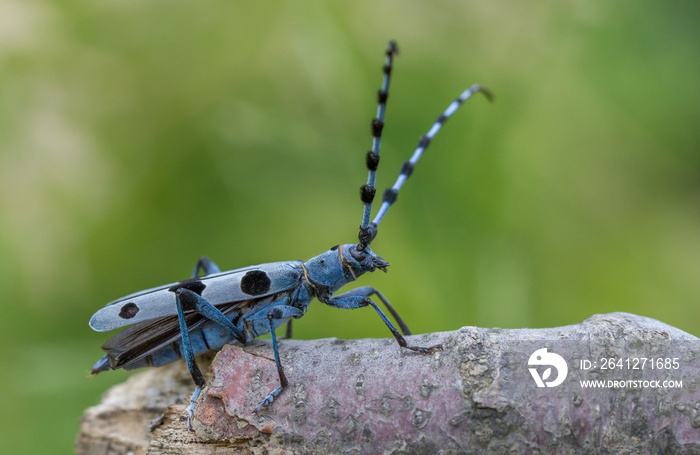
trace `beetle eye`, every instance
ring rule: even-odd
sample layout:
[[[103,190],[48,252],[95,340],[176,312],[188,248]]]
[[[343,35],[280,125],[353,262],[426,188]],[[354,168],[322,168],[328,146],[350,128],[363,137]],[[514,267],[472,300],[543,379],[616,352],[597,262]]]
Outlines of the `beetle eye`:
[[[353,258],[359,262],[360,262],[364,261],[366,257],[366,253],[356,248],[356,246],[352,246],[350,249],[350,252]]]

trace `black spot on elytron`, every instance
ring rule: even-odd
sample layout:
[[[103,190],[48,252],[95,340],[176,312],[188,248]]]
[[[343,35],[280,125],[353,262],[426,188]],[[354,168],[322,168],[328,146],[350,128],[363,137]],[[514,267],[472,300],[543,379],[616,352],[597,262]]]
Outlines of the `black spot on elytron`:
[[[168,289],[170,292],[174,292],[178,289],[183,288],[191,291],[201,296],[202,293],[206,286],[200,279],[195,278],[193,279],[184,280],[172,286]]]
[[[259,270],[254,270],[246,273],[241,280],[240,287],[243,292],[249,295],[259,295],[264,294],[270,290],[271,281],[266,272]]]
[[[137,305],[132,302],[130,302],[121,307],[119,315],[122,319],[130,319],[134,317],[140,310]]]
[[[340,245],[336,245],[332,247],[329,249],[332,251],[334,251],[338,249]]]

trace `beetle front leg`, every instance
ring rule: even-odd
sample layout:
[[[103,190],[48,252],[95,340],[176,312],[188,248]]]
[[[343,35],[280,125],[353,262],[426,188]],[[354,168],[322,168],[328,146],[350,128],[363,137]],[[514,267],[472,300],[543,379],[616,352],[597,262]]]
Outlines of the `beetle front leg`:
[[[428,347],[412,346],[408,345],[407,341],[391,322],[380,308],[368,297],[361,295],[364,293],[354,290],[347,293],[342,294],[336,297],[328,298],[322,301],[331,306],[343,309],[355,309],[367,306],[372,306],[392,333],[397,341],[400,347],[414,351],[423,354],[431,354],[438,350],[442,350],[444,345],[437,345]],[[371,289],[375,292],[372,287],[365,291]]]
[[[343,298],[353,296],[359,296],[368,298],[373,295],[377,295],[395,319],[400,328],[403,335],[406,336],[412,335],[410,330],[394,308],[381,292],[375,288],[370,286],[357,287],[334,298]]]
[[[276,338],[274,321],[292,317],[296,318],[301,317],[304,313],[298,308],[286,305],[281,306],[275,306],[268,311],[267,316],[269,323],[275,362],[280,381],[280,386],[271,392],[263,401],[258,404],[254,410],[256,413],[270,406],[276,398],[288,385],[288,381],[285,375],[279,359],[278,347]]]

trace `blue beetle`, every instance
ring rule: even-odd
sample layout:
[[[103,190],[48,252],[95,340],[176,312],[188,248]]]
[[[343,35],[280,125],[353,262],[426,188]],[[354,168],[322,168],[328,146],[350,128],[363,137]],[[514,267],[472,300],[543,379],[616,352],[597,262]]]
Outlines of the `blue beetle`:
[[[148,366],[162,366],[183,357],[197,387],[190,400],[188,429],[194,405],[205,380],[195,360],[196,355],[223,347],[226,343],[237,341],[244,344],[264,334],[270,333],[280,385],[257,405],[256,412],[269,406],[288,384],[280,362],[275,329],[288,322],[287,336],[291,336],[291,320],[303,316],[313,298],[331,306],[343,309],[354,309],[370,306],[376,311],[402,348],[427,355],[442,349],[441,345],[425,347],[409,345],[403,335],[410,335],[409,329],[383,294],[373,287],[360,287],[339,295],[334,293],[363,274],[379,269],[385,272],[390,264],[372,251],[369,245],[376,236],[378,226],[390,206],[395,202],[400,188],[413,171],[414,166],[446,120],[474,93],[481,92],[491,99],[490,92],[477,84],[462,93],[438,118],[426,135],[422,136],[412,157],[404,163],[395,184],[384,192],[382,204],[373,221],[369,222],[375,191],[374,186],[393,59],[398,50],[393,40],[387,48],[382,87],[379,91],[377,115],[372,122],[373,145],[366,157],[369,178],[359,191],[364,205],[362,222],[357,243],[338,245],[325,252],[306,261],[273,262],[222,272],[210,259],[203,257],[197,263],[190,279],[138,292],[111,302],[92,316],[89,327],[99,332],[130,326],[111,339],[102,347],[106,354],[92,368],[93,375],[109,369],[133,369]],[[371,298],[374,294],[379,298],[397,322],[400,332],[378,305]]]

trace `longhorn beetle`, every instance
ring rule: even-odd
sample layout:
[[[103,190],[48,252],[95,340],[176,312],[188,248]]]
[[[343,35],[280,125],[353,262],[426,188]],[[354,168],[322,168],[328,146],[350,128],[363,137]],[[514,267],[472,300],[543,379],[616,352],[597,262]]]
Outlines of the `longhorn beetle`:
[[[371,125],[373,138],[372,147],[365,157],[368,170],[367,182],[359,189],[364,208],[357,244],[338,245],[305,262],[293,261],[262,264],[223,272],[209,259],[203,256],[196,264],[190,279],[138,292],[111,302],[92,316],[89,325],[95,331],[106,331],[130,325],[101,347],[107,353],[92,368],[93,375],[109,369],[132,369],[148,366],[162,366],[183,357],[197,387],[191,398],[187,423],[189,428],[194,405],[205,381],[195,359],[196,355],[212,350],[217,350],[234,340],[244,344],[264,334],[270,334],[280,385],[257,405],[255,412],[270,406],[288,384],[279,356],[275,330],[288,321],[287,333],[291,337],[291,320],[302,317],[314,297],[325,304],[342,309],[353,309],[371,306],[393,334],[400,347],[423,354],[429,354],[442,349],[442,345],[423,347],[409,345],[403,335],[410,335],[409,329],[383,294],[373,287],[363,286],[338,295],[334,293],[363,274],[379,269],[385,272],[389,263],[370,250],[370,244],[376,236],[378,226],[424,151],[449,117],[474,93],[481,92],[491,101],[490,91],[476,84],[468,88],[441,114],[428,132],[422,136],[412,157],[404,163],[394,186],[385,190],[381,207],[371,223],[370,218],[375,191],[375,180],[393,60],[399,50],[393,40],[387,47],[382,86],[378,93],[378,109]],[[383,302],[400,327],[401,333],[370,297],[374,295]]]

